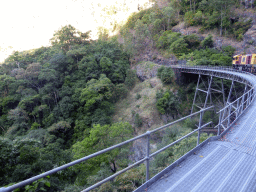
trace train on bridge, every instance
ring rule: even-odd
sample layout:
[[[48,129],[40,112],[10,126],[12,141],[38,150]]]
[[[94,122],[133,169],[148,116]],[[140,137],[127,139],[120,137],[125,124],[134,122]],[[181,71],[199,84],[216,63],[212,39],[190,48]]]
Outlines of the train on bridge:
[[[256,73],[256,54],[248,54],[244,55],[241,54],[233,56],[233,59],[232,64],[233,68],[237,70],[249,72],[254,73]]]

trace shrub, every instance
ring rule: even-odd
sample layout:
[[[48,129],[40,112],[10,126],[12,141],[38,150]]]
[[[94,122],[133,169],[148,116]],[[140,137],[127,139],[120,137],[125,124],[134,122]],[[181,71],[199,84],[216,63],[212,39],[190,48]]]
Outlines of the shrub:
[[[189,44],[188,45],[188,46],[187,48],[191,50],[194,50],[198,48],[200,44],[200,41],[198,36],[194,34],[189,35],[185,36],[184,37],[185,43]]]
[[[166,84],[171,83],[175,74],[174,73],[172,69],[173,68],[161,66],[162,67],[158,68],[157,77],[161,79],[162,82]]]
[[[212,29],[219,26],[218,24],[219,20],[219,13],[217,11],[213,11],[213,13],[212,14],[206,13],[205,14],[205,18],[203,22],[205,24],[203,24],[205,29]]]
[[[243,40],[243,35],[251,26],[252,21],[251,19],[247,21],[240,21],[235,23],[233,27],[233,32],[235,36],[239,41]]]
[[[172,43],[170,47],[170,51],[177,56],[177,57],[182,56],[183,53],[185,53],[185,54],[189,52],[188,47],[187,49],[188,45],[183,38],[179,38],[179,39]]]
[[[208,35],[201,43],[201,44],[203,48],[208,48],[206,47],[210,48],[213,47],[213,40],[211,35]]]
[[[124,84],[128,87],[130,88],[134,86],[136,81],[136,74],[135,70],[129,70],[131,69],[127,70],[126,75],[125,81]]]
[[[184,20],[186,25],[191,26],[195,25],[196,23],[194,19],[194,13],[191,11],[189,11],[185,13]]]
[[[167,35],[167,39],[168,45],[170,45],[179,39],[181,35],[181,33],[180,33],[172,32],[174,33],[170,33]]]
[[[167,37],[165,36],[160,36],[157,41],[156,43],[156,47],[159,49],[166,49],[168,46]]]
[[[206,58],[201,58],[203,59],[198,60],[197,65],[213,65],[212,61]]]
[[[141,118],[138,113],[136,113],[134,122],[137,127],[141,127],[143,123]]]
[[[157,106],[158,111],[162,114],[166,114],[170,115],[174,118],[176,116],[178,112],[177,108],[178,104],[176,96],[170,91],[166,91],[163,96],[162,98],[158,99],[156,104]]]
[[[138,92],[136,95],[136,100],[140,99],[141,97],[141,96]]]
[[[120,99],[122,99],[126,97],[128,92],[127,86],[124,84],[117,84],[114,88],[113,100],[114,102]]]
[[[201,25],[202,23],[203,14],[202,11],[199,10],[199,12],[198,10],[194,16],[195,25]]]
[[[223,52],[227,54],[227,55],[231,57],[234,53],[236,49],[236,48],[233,47],[229,45],[227,46],[222,47]]]
[[[39,128],[41,125],[36,122],[34,122],[31,126],[31,130]]]
[[[166,49],[169,45],[167,38],[167,35],[172,33],[172,31],[168,30],[169,31],[165,31],[158,39],[156,43],[157,48],[160,49]]]

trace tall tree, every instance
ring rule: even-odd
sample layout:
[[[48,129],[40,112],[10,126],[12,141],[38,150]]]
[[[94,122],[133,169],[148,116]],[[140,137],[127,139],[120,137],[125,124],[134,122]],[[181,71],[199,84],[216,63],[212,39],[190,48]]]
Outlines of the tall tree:
[[[70,25],[68,25],[61,28],[61,29],[54,33],[54,34],[53,38],[50,39],[51,43],[53,46],[57,46],[66,53],[71,47],[77,44],[88,44],[89,42],[89,37],[90,31],[83,33],[79,31],[74,27]]]
[[[223,32],[223,24],[224,20],[228,15],[229,9],[230,11],[230,6],[233,5],[234,1],[234,0],[213,0],[209,2],[211,3],[210,4],[215,10],[216,11],[220,13],[219,19],[220,17],[220,36],[222,36]]]

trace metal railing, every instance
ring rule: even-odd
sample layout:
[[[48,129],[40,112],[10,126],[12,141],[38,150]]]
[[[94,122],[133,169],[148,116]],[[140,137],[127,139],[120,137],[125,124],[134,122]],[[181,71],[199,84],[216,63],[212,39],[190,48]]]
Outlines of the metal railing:
[[[255,97],[255,90],[254,92],[255,86],[251,82],[247,80],[245,89],[244,94],[232,102],[227,102],[225,107],[218,112],[219,116],[219,122],[217,126],[214,127],[219,129],[218,130],[218,134],[219,136],[222,128],[225,130],[228,129],[233,122],[239,117],[242,115],[243,111],[247,109],[254,99]],[[255,77],[255,75],[251,73],[244,71],[239,70],[232,67],[213,66],[197,66],[181,65],[177,65],[177,67],[185,69],[190,69],[207,70],[228,71],[242,73]],[[250,87],[249,91],[246,91],[247,86],[251,86]]]
[[[197,145],[199,145],[200,141],[200,130],[205,127],[212,123],[213,122],[209,122],[203,125],[202,124],[202,120],[204,112],[214,107],[212,106],[207,108],[206,108],[194,113],[182,118],[150,131],[148,131],[145,133],[136,137],[113,146],[102,150],[97,152],[90,155],[61,166],[36,176],[21,182],[8,187],[6,187],[0,188],[0,192],[8,192],[18,188],[20,188],[33,182],[39,179],[55,173],[59,171],[63,170],[69,167],[85,161],[97,156],[105,153],[112,150],[120,147],[134,141],[144,137],[148,138],[147,139],[147,144],[146,157],[138,161],[124,169],[114,174],[95,184],[83,190],[83,192],[89,191],[98,187],[104,183],[111,180],[117,176],[138,165],[144,162],[146,162],[146,181],[150,180],[149,179],[149,160],[156,155],[161,152],[178,143],[184,139],[192,135],[193,133],[198,132]],[[199,124],[198,128],[168,145],[151,154],[150,153],[150,136],[151,134],[161,130],[184,120],[188,118],[190,118],[196,115],[200,113]]]
[[[227,71],[236,72],[243,73],[248,75],[255,76],[255,75],[249,72],[244,71],[237,69],[232,68],[234,67],[226,66],[212,66],[196,65],[192,66],[184,64],[179,64],[181,65],[172,65],[172,67],[185,68],[193,69],[193,68],[202,70],[206,69],[207,70],[220,70]]]
[[[220,133],[220,129],[223,128],[224,130],[228,129],[233,122],[242,115],[244,110],[245,110],[249,107],[253,100],[254,100],[255,96],[254,88],[251,88],[251,89],[238,98],[234,101],[228,104],[218,112],[219,114],[219,124],[217,125],[218,127],[218,136]]]

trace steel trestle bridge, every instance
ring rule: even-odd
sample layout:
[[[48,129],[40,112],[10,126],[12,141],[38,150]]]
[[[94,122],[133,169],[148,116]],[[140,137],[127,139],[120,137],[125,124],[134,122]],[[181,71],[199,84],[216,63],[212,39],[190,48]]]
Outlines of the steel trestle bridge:
[[[98,183],[83,190],[84,191],[89,191],[110,180],[130,169],[142,163],[146,164],[146,182],[135,191],[162,191],[160,192],[182,191],[256,191],[256,103],[254,100],[255,94],[256,76],[246,72],[233,70],[232,68],[216,67],[188,66],[184,65],[176,65],[171,67],[181,73],[198,74],[198,80],[191,114],[180,119],[116,145],[82,158],[16,184],[8,187],[4,187],[0,188],[0,192],[11,191],[29,184],[37,180],[102,154],[142,138],[146,141],[146,156],[124,169],[103,180]],[[197,134],[197,144],[194,148],[162,171],[150,179],[150,171],[149,167],[151,159],[156,155],[194,134]],[[198,121],[197,128],[190,133],[154,152],[150,153],[150,136],[156,132],[163,130],[179,122],[197,115],[199,116]],[[200,137],[202,130],[210,125],[217,132],[217,136],[210,137],[200,144]],[[208,111],[212,111],[218,115],[218,122],[214,124],[213,121],[205,122],[203,120],[204,114]],[[224,88],[223,81],[230,80],[230,87],[228,93]],[[238,92],[234,89],[238,82],[243,91]]]

